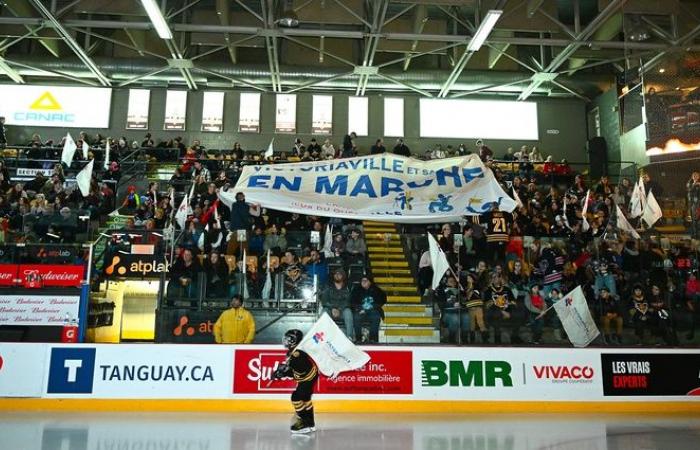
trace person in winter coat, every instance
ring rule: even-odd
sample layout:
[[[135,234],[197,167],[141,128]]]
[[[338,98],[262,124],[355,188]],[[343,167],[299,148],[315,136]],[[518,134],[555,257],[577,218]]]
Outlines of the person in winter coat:
[[[380,323],[382,318],[384,317],[383,306],[387,301],[387,297],[383,290],[373,283],[370,277],[365,275],[361,278],[360,285],[355,287],[351,294],[351,303],[354,313],[353,318],[356,340],[359,342],[362,336],[362,325],[365,321],[369,322],[369,343],[377,343]]]
[[[214,325],[214,335],[216,343],[233,344],[248,344],[252,343],[255,335],[255,322],[251,313],[242,306],[241,297],[237,295],[232,298],[231,304],[231,308],[223,312]]]

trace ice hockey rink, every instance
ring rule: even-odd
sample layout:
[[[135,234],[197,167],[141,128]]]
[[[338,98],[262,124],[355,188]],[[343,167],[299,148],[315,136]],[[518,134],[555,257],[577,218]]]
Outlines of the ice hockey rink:
[[[133,413],[0,413],[0,448],[10,450],[204,450],[227,449],[336,449],[521,450],[529,449],[610,450],[700,449],[700,418],[691,416],[607,415],[534,415],[456,414],[423,415],[398,413],[394,415],[378,414],[318,414],[317,431],[309,435],[289,435],[290,414],[228,414],[198,413],[195,400],[190,413],[139,413],[136,401]]]

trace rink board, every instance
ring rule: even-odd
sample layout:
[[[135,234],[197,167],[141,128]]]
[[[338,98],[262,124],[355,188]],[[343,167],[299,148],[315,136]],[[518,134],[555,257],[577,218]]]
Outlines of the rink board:
[[[382,347],[364,347],[371,357],[370,363],[358,371],[344,373],[335,380],[321,376],[317,382],[314,399],[319,411],[376,412],[441,412],[456,411],[505,412],[544,411],[677,412],[700,411],[700,350],[527,348],[427,347]],[[289,411],[289,394],[296,384],[291,380],[270,380],[274,369],[285,358],[281,347],[266,346],[166,345],[137,344],[103,345],[0,344],[0,410],[134,410],[137,399],[139,410],[172,411]]]

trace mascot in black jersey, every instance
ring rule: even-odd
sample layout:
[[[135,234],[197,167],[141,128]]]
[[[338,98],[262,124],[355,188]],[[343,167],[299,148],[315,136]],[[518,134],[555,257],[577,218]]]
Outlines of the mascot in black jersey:
[[[285,332],[283,343],[288,352],[287,358],[283,364],[279,365],[273,375],[273,380],[291,376],[297,383],[297,387],[290,397],[296,413],[295,423],[291,427],[291,432],[297,434],[315,432],[315,426],[313,405],[311,401],[315,383],[318,377],[318,370],[313,360],[304,352],[296,349],[303,337],[303,333],[296,328]]]

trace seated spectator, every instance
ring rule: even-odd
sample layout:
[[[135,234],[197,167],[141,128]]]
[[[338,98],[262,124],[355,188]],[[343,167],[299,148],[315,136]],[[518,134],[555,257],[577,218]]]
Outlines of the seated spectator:
[[[544,157],[540,151],[537,147],[533,146],[532,150],[529,155],[529,160],[533,163],[539,163],[544,161]]]
[[[532,338],[532,344],[539,345],[542,339],[544,324],[543,314],[546,308],[545,300],[543,298],[540,293],[540,286],[536,284],[530,287],[529,295],[526,298],[525,304],[530,316],[529,322],[531,327],[533,337]]]
[[[277,256],[281,255],[286,251],[287,247],[287,241],[284,235],[280,233],[276,225],[272,224],[268,229],[267,234],[264,240],[263,247],[263,253],[267,253],[268,249],[273,255]]]
[[[450,343],[466,343],[468,339],[470,323],[469,313],[466,306],[467,300],[464,294],[458,287],[456,277],[449,275],[446,280],[446,284],[439,286],[435,293],[437,302],[441,311],[441,317],[443,325],[447,328],[448,333],[447,340]]]
[[[386,152],[386,147],[385,147],[382,139],[381,138],[376,140],[375,144],[371,146],[370,150],[370,154],[381,154]]]
[[[644,293],[643,288],[640,284],[635,284],[632,291],[632,295],[630,299],[630,308],[629,312],[632,320],[638,345],[642,344],[644,337],[645,331],[652,332],[653,322],[654,319],[653,312]]]
[[[503,161],[505,161],[509,162],[514,160],[514,152],[513,147],[508,147],[507,151],[506,152],[502,158]]]
[[[322,311],[327,313],[333,320],[343,320],[345,333],[348,338],[355,342],[355,329],[353,323],[353,314],[350,301],[350,289],[348,285],[346,273],[343,269],[338,269],[333,273],[333,277],[329,285],[322,291],[320,296]]]
[[[307,288],[311,285],[308,278],[302,269],[300,265],[295,262],[294,264],[288,265],[284,269],[284,290],[283,294],[285,299],[301,299],[310,300],[309,298],[305,298],[304,288]]]
[[[223,312],[214,325],[214,335],[216,343],[233,344],[249,344],[253,342],[255,335],[255,323],[253,315],[242,306],[241,296],[235,294],[231,301],[231,308]]]
[[[370,277],[365,275],[361,279],[359,285],[355,286],[351,294],[351,305],[354,311],[353,322],[355,329],[355,335],[357,343],[362,341],[362,325],[367,321],[369,325],[369,337],[366,343],[378,343],[379,329],[380,323],[384,316],[383,305],[386,303],[387,297],[383,290],[373,283]]]
[[[323,144],[321,153],[322,159],[332,159],[334,158],[336,154],[336,150],[329,139],[326,139]]]
[[[511,332],[511,344],[519,344],[523,342],[519,336],[519,328],[523,320],[522,311],[518,308],[512,291],[506,287],[502,276],[495,275],[492,279],[491,284],[483,293],[483,299],[486,305],[486,320],[489,325],[493,326],[494,330],[494,344],[501,344],[502,340],[501,331],[503,324],[507,322],[511,324],[513,328]]]
[[[363,237],[361,237],[360,232],[357,228],[353,228],[347,241],[345,246],[345,250],[349,257],[352,262],[359,262],[364,260],[365,255],[367,251],[367,247],[365,241]]]
[[[344,257],[346,253],[346,246],[344,237],[341,233],[337,233],[333,235],[333,240],[331,246],[331,250],[336,257]]]
[[[400,155],[406,157],[410,157],[411,153],[409,147],[405,144],[403,139],[402,138],[398,138],[395,145],[393,150],[394,154]]]
[[[314,160],[318,159],[321,155],[322,153],[322,149],[315,138],[311,138],[309,146],[306,149]]]
[[[598,307],[600,311],[600,321],[602,325],[606,344],[618,345],[622,345],[622,335],[624,319],[623,318],[623,308],[619,298],[615,295],[610,293],[609,289],[605,286],[601,286],[597,293]],[[615,323],[615,335],[611,334],[611,322]]]
[[[206,276],[206,296],[209,298],[227,298],[230,294],[229,268],[225,261],[218,252],[213,251],[204,262],[203,270]]]
[[[181,298],[196,298],[199,279],[199,275],[203,270],[197,258],[195,258],[192,250],[188,248],[184,248],[170,270],[170,282],[168,286],[168,297]]]
[[[671,314],[671,310],[670,299],[667,293],[663,292],[661,288],[658,284],[651,285],[651,292],[649,298],[649,306],[654,312],[655,316],[654,331],[656,336],[662,339],[665,344],[669,346],[678,346],[678,340]]]
[[[324,258],[317,249],[312,249],[310,252],[310,257],[304,268],[307,275],[311,280],[316,279],[316,286],[325,286],[328,281],[328,266]]]

